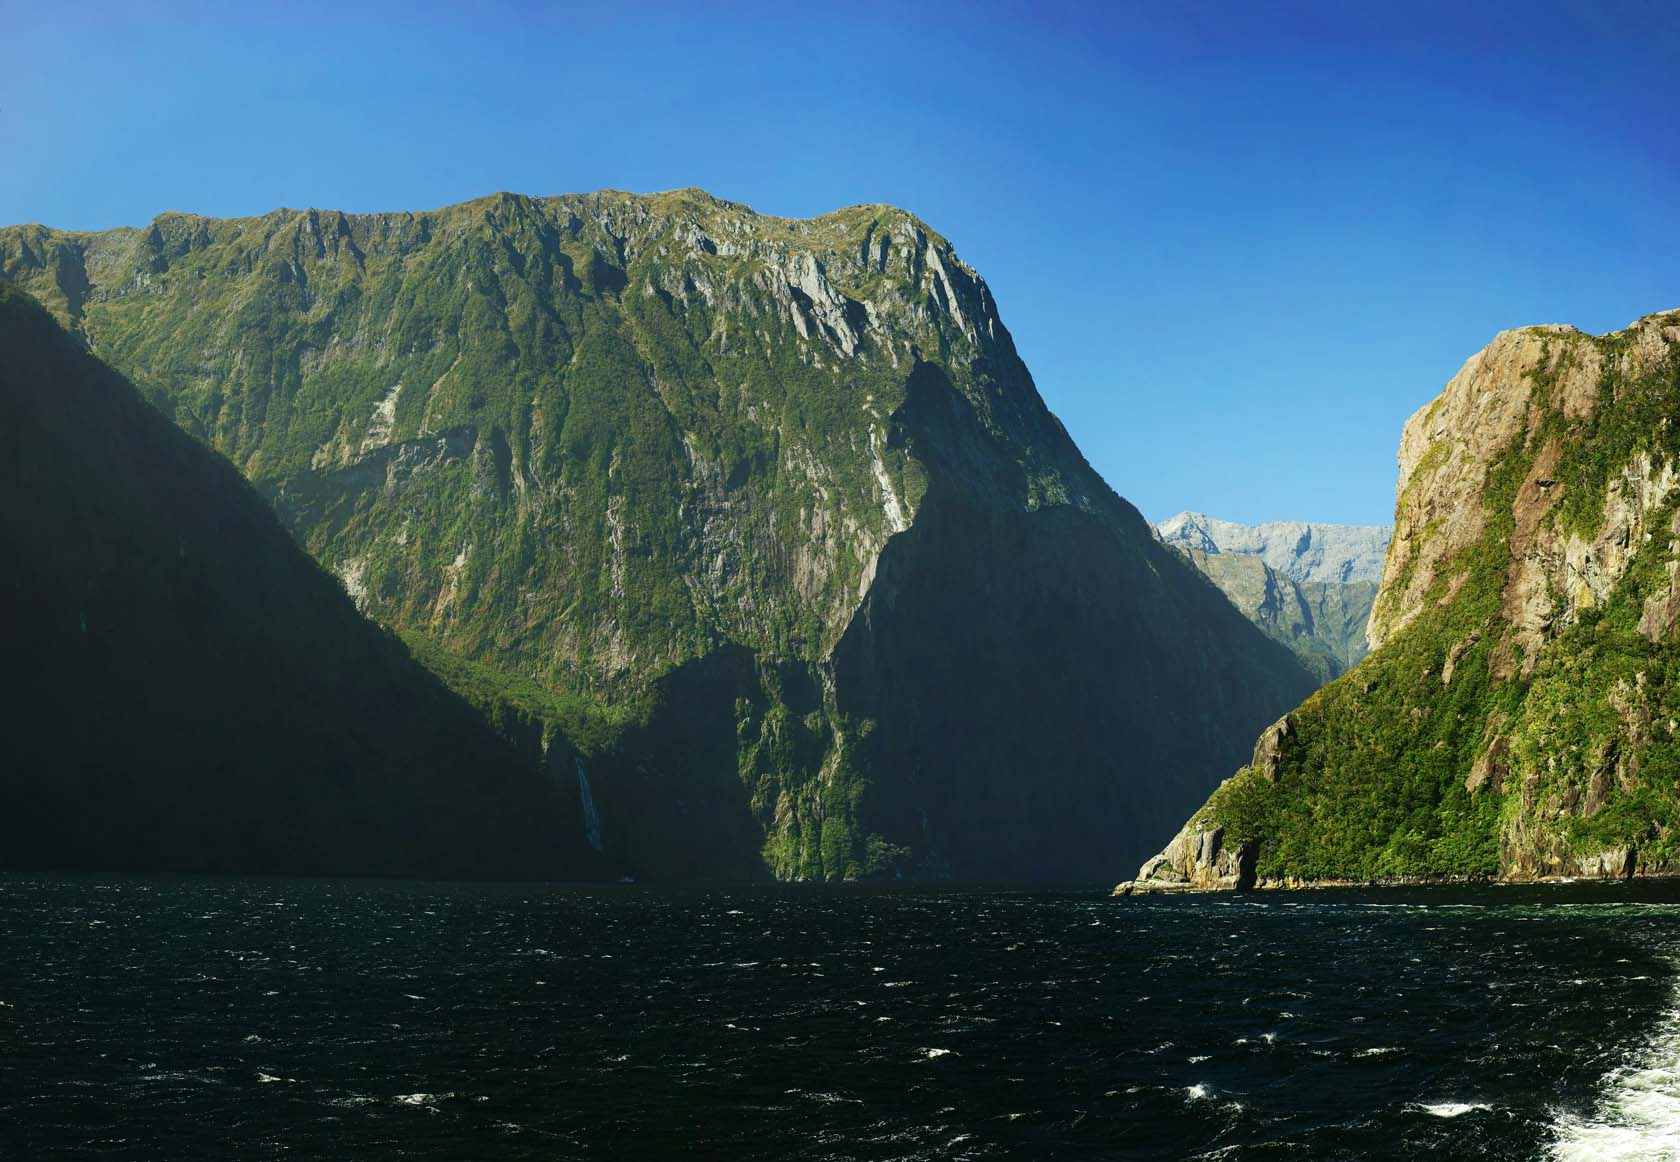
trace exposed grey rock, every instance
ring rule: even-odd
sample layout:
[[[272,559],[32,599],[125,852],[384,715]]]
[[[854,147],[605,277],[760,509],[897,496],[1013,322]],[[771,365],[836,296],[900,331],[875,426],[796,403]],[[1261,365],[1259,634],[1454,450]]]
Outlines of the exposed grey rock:
[[[1386,525],[1339,525],[1280,520],[1248,525],[1187,511],[1156,524],[1157,532],[1165,544],[1212,554],[1231,553],[1258,557],[1277,572],[1294,581],[1340,582],[1380,580],[1384,559],[1393,528]]]
[[[1264,772],[1268,780],[1275,783],[1282,754],[1282,743],[1291,735],[1294,726],[1290,715],[1284,715],[1262,733],[1256,743],[1251,761],[1252,766]]]
[[[1184,891],[1246,891],[1255,887],[1258,846],[1254,842],[1226,845],[1223,827],[1192,820],[1174,838],[1163,851],[1145,862],[1134,880],[1121,883],[1112,892],[1118,896]]]

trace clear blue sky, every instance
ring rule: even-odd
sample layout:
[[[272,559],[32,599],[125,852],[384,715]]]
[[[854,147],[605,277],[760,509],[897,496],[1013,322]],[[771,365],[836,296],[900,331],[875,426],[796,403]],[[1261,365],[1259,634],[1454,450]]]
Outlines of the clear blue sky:
[[[233,216],[304,204],[358,211],[429,208],[503,189],[540,194],[613,187],[641,191],[696,185],[770,213],[806,215],[857,202],[895,202],[930,220],[987,278],[1044,395],[1106,479],[1154,519],[1191,507],[1234,519],[1389,520],[1399,424],[1501,327],[1561,320],[1598,332],[1680,303],[1680,23],[1666,3],[1367,3],[853,4],[111,5],[0,0],[9,45],[0,79],[0,220],[88,230],[143,222],[165,209]]]

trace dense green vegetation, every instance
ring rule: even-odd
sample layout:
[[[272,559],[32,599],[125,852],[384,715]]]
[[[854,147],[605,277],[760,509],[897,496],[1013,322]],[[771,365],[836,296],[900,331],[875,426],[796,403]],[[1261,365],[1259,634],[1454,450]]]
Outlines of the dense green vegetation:
[[[555,781],[538,749],[496,732],[411,658],[401,641],[360,617],[338,584],[294,545],[261,497],[230,466],[178,430],[19,291],[0,281],[0,541],[10,548],[0,618],[6,697],[0,701],[0,862],[10,866],[553,878],[604,874],[584,847],[574,784]]]
[[[1680,652],[1673,626],[1651,621],[1646,610],[1669,599],[1675,571],[1680,495],[1661,484],[1680,447],[1671,419],[1680,409],[1680,333],[1669,316],[1605,338],[1546,332],[1541,356],[1522,382],[1502,388],[1527,394],[1527,422],[1492,463],[1481,466],[1482,534],[1436,573],[1414,619],[1349,674],[1321,690],[1292,713],[1275,771],[1247,767],[1214,794],[1200,816],[1225,826],[1233,841],[1259,840],[1261,877],[1354,878],[1432,874],[1567,874],[1600,851],[1632,847],[1647,870],[1674,865],[1680,834]],[[1530,639],[1514,630],[1511,609],[1525,577],[1520,558],[1548,569],[1542,596],[1551,612]],[[1620,545],[1629,552],[1604,601],[1564,563],[1570,545],[1608,545],[1594,560],[1616,560]],[[1407,487],[1426,488],[1448,459],[1442,441],[1422,458]],[[1561,397],[1568,376],[1597,392],[1589,411],[1571,416]],[[1556,443],[1556,467],[1539,478],[1535,459]],[[1517,513],[1526,509],[1538,527],[1519,534]],[[1608,516],[1607,496],[1619,499],[1618,516]]]

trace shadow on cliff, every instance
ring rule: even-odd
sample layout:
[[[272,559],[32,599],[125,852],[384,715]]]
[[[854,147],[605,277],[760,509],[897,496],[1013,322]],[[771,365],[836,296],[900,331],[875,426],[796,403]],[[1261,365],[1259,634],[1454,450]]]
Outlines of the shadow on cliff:
[[[30,299],[0,284],[0,542],[16,548],[0,591],[0,687],[0,864],[44,868],[521,878],[584,878],[600,874],[598,860],[575,839],[574,808],[540,771],[536,749],[498,735],[389,634],[359,616],[343,588],[292,543],[267,505],[235,469],[146,404],[132,385],[86,352]]]
[[[769,878],[762,856],[763,832],[749,805],[747,788],[739,774],[737,721],[743,708],[764,706],[766,699],[754,651],[730,644],[680,666],[658,679],[646,720],[626,730],[606,752],[584,766],[598,813],[607,861],[620,872],[639,879],[736,881]]]
[[[1156,542],[1137,511],[1106,488],[1084,508],[1065,503],[1025,508],[1029,470],[985,446],[994,440],[974,408],[935,365],[917,366],[893,438],[907,441],[929,466],[930,487],[912,528],[889,541],[863,604],[832,656],[839,712],[876,723],[857,756],[871,777],[861,823],[914,851],[908,872],[936,872],[962,879],[1104,881],[1148,855],[1218,783],[1246,761],[1256,733],[1312,690],[1315,682],[1289,651],[1252,627],[1212,585]]]

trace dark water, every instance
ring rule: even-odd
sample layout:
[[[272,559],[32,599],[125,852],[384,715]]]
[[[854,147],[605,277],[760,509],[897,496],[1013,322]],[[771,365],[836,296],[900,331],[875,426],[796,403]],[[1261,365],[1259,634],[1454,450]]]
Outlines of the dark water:
[[[1113,901],[1096,892],[583,889],[258,880],[12,878],[0,878],[0,1157],[299,1158],[1494,1158],[1680,1157],[1680,1019],[1674,1014],[1680,890],[1655,887],[1499,889]]]

